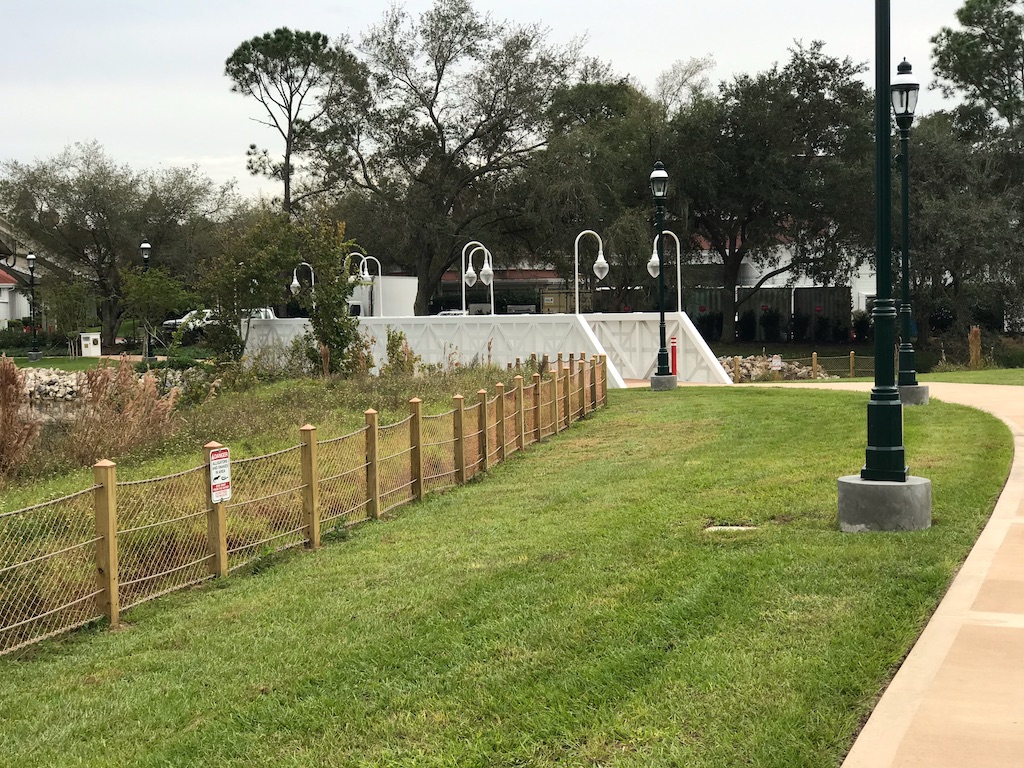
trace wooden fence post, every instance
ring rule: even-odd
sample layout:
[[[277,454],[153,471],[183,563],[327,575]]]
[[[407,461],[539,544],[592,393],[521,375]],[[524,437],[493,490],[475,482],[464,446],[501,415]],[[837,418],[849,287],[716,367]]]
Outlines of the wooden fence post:
[[[850,355],[850,362],[849,366],[850,378],[853,378],[855,375],[855,352],[851,350]]]
[[[409,402],[411,415],[410,428],[410,468],[413,499],[422,500],[425,494],[423,479],[423,450],[422,427],[422,399],[413,397]]]
[[[210,468],[210,460],[211,452],[223,447],[219,442],[211,441],[204,446],[205,480],[205,488],[207,504],[207,550],[210,557],[209,571],[213,576],[224,577],[228,575],[227,535],[226,515],[224,502],[213,503]]]
[[[539,442],[541,438],[541,377],[539,373],[534,373],[532,378],[533,382],[534,435],[534,442]]]
[[[736,384],[740,383],[741,378],[740,371],[740,356],[734,356],[733,361],[733,379]]]
[[[541,363],[540,371],[542,375],[547,373],[550,367],[550,362],[548,354],[544,354],[542,358]]]
[[[817,380],[819,376],[818,357],[817,352],[812,352],[812,379]]]
[[[522,451],[525,447],[525,414],[524,391],[524,380],[521,375],[517,375],[514,379],[516,390],[516,440],[517,450]]]
[[[367,509],[368,517],[379,520],[380,514],[379,475],[378,452],[378,412],[373,409],[369,409],[364,412],[366,420],[366,469]]]
[[[116,495],[116,465],[112,462],[104,459],[94,464],[94,507],[95,529],[98,540],[96,544],[96,568],[97,586],[100,592],[97,598],[97,610],[108,618],[111,626],[118,626],[120,617]]]
[[[489,423],[488,400],[488,393],[486,389],[481,389],[477,392],[480,414],[478,421],[479,434],[478,436],[479,450],[481,458],[480,465],[483,471],[488,470],[490,465],[489,458]]]
[[[560,381],[558,371],[554,371],[554,375],[550,380],[550,386],[552,393],[552,398],[551,413],[553,434],[557,434],[561,431],[559,421],[559,399]]]
[[[571,425],[571,399],[573,383],[571,361],[561,372],[563,379],[563,388],[564,404],[563,408],[564,416],[564,429],[568,429]]]
[[[300,428],[300,446],[301,477],[303,485],[303,521],[306,532],[306,546],[311,549],[316,549],[320,547],[321,541],[318,472],[318,447],[315,426],[307,424]]]
[[[590,361],[589,368],[589,374],[590,387],[589,392],[591,411],[596,411],[599,406],[598,389],[599,375],[599,362],[597,356],[593,356]]]
[[[497,448],[497,462],[505,461],[506,455],[506,424],[505,401],[505,387],[503,383],[499,382],[495,384],[496,396],[496,438],[498,443]]]
[[[464,399],[462,395],[453,395],[454,406],[453,421],[454,455],[456,478],[456,482],[461,485],[466,483],[466,459],[464,435]]]
[[[607,406],[608,385],[608,363],[607,354],[600,354],[600,361],[601,372],[600,383],[600,390],[601,406]]]
[[[581,418],[585,418],[589,412],[589,388],[587,376],[588,370],[586,360],[581,356],[579,363],[580,403],[581,403]]]

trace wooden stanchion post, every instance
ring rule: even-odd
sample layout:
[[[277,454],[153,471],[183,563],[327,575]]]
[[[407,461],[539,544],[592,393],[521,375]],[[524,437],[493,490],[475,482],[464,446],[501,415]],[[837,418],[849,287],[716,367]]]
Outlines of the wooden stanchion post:
[[[422,425],[422,399],[413,397],[409,402],[411,418],[410,425],[410,474],[412,485],[412,494],[414,499],[423,500],[425,493],[423,478],[424,476]]]
[[[812,352],[812,379],[817,380],[819,376],[818,357],[817,352]]]
[[[504,461],[506,457],[506,443],[507,439],[506,432],[505,385],[499,381],[495,386],[496,394],[496,420],[497,458],[498,462]]]
[[[94,506],[95,530],[97,538],[95,555],[97,588],[100,592],[97,597],[97,610],[108,618],[111,626],[118,626],[120,619],[116,492],[116,465],[112,462],[104,459],[94,464]]]
[[[733,361],[733,379],[736,384],[740,383],[741,378],[740,369],[740,356],[734,356]]]
[[[486,389],[480,389],[478,393],[479,413],[478,426],[479,430],[478,441],[480,456],[480,460],[479,465],[484,472],[490,468],[489,451],[489,423],[488,400],[488,393]]]
[[[855,376],[855,352],[851,350],[850,354],[849,367],[849,373],[851,379]]]
[[[521,375],[517,375],[514,379],[516,390],[516,440],[517,450],[522,451],[525,447],[525,421],[524,380]]]
[[[379,431],[378,412],[373,409],[369,409],[364,412],[366,423],[366,478],[367,500],[367,515],[372,519],[380,519],[380,513],[378,443]]]
[[[462,395],[453,396],[454,406],[453,422],[456,482],[461,485],[466,483],[466,458],[464,434],[464,399]]]
[[[539,442],[541,438],[541,377],[538,372],[533,375],[533,386],[534,434],[534,442]]]
[[[222,444],[212,441],[204,445],[205,459],[205,488],[207,504],[207,551],[210,558],[209,571],[213,576],[223,577],[227,576],[229,566],[227,548],[226,514],[224,502],[213,503],[212,498],[212,491],[210,465],[210,459],[212,451],[223,448]]]
[[[318,448],[315,425],[306,424],[300,430],[300,449],[301,477],[303,485],[303,518],[306,531],[306,546],[311,549],[319,549],[321,542],[321,534],[319,500],[318,465]]]

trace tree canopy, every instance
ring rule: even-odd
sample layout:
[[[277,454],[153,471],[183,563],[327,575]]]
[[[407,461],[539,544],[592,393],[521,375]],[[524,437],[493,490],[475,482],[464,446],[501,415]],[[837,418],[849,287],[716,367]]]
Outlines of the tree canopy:
[[[103,344],[112,345],[124,314],[122,272],[126,267],[142,264],[138,249],[144,238],[152,243],[153,266],[163,266],[180,275],[211,252],[211,229],[234,202],[231,186],[218,188],[194,167],[141,172],[114,162],[98,143],[77,143],[53,157],[28,164],[8,160],[0,165],[0,206],[14,226],[46,250],[39,255],[40,280],[86,280],[101,316]]]
[[[225,63],[225,73],[233,82],[232,90],[255,99],[265,109],[265,119],[256,121],[275,130],[284,142],[281,160],[272,160],[269,151],[251,144],[248,151],[248,169],[252,173],[281,181],[283,186],[282,209],[290,214],[294,204],[323,189],[317,186],[297,192],[293,184],[297,157],[302,151],[309,125],[321,118],[336,90],[351,87],[359,80],[360,71],[355,59],[345,48],[342,41],[332,45],[327,36],[319,32],[297,31],[282,27],[264,35],[255,37],[239,45]]]
[[[552,95],[569,80],[576,61],[576,46],[551,47],[541,26],[501,23],[475,10],[467,0],[438,0],[417,19],[395,6],[361,40],[361,51],[368,75],[365,90],[335,91],[314,138],[321,176],[342,179],[362,194],[380,225],[363,230],[350,219],[352,233],[370,250],[387,253],[391,260],[415,273],[419,280],[415,311],[424,314],[444,272],[459,260],[463,243],[522,226],[522,202],[506,193],[515,177],[544,143]]]
[[[872,129],[870,97],[857,75],[864,69],[847,58],[827,56],[820,41],[807,47],[795,46],[787,63],[755,75],[742,74],[721,85],[717,94],[697,96],[689,108],[681,110],[672,122],[665,162],[688,209],[694,237],[722,264],[724,338],[732,338],[736,308],[734,294],[743,260],[752,261],[765,270],[762,281],[781,272],[827,276],[849,267],[851,256],[866,254],[870,243]],[[788,245],[793,260],[780,264],[783,245]]]

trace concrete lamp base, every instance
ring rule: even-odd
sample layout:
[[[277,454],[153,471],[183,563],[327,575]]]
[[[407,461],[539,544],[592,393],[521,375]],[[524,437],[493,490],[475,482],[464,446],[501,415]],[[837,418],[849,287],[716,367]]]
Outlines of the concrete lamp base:
[[[663,375],[653,374],[650,379],[652,391],[665,391],[677,388],[677,377],[671,374],[667,375]]]
[[[903,405],[927,405],[929,402],[929,389],[926,385],[900,385],[898,388],[900,399]]]
[[[31,362],[36,362],[40,361],[42,357],[42,353],[38,352],[30,351],[28,354],[28,360]]]
[[[931,524],[931,481],[923,477],[909,476],[905,482],[875,481],[863,480],[859,475],[842,476],[838,480],[838,518],[840,530],[844,532],[889,531],[915,531],[927,529]]]

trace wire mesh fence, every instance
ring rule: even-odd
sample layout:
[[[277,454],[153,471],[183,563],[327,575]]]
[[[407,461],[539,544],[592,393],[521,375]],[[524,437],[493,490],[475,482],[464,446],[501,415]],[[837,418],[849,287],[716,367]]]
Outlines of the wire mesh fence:
[[[304,543],[301,491],[303,487],[299,458],[300,446],[293,447],[263,456],[232,462],[232,500],[225,505],[229,569],[234,570],[254,560],[263,554]]]
[[[454,453],[455,438],[454,433],[454,409],[441,414],[423,416],[422,427],[424,478],[425,491],[456,485],[456,471]]]
[[[347,435],[323,441],[318,443],[318,464],[321,524],[322,531],[326,533],[349,526],[367,519],[366,456],[366,426]]]
[[[101,616],[96,600],[101,592],[97,585],[95,551],[99,539],[96,534],[93,513],[93,487],[78,493],[46,503],[0,515],[0,655],[87,623]]]
[[[209,565],[210,559],[207,537],[207,503],[204,490],[205,479],[202,466],[184,472],[149,480],[117,483],[119,588],[121,609],[126,609],[170,591],[198,582],[212,575]]]
[[[364,428],[340,437],[317,442],[312,425],[301,429],[303,444],[262,456],[233,460],[230,465],[231,499],[213,504],[210,475],[207,464],[155,479],[117,482],[114,464],[104,461],[95,465],[96,484],[80,492],[28,508],[0,514],[0,655],[104,617],[117,624],[120,613],[155,597],[237,569],[269,552],[303,545],[318,546],[321,533],[347,527],[397,508],[424,492],[452,486],[472,477],[528,444],[555,433],[583,415],[581,378],[542,379],[535,373],[530,384],[489,395],[483,391],[473,403],[449,411],[420,417],[418,400],[412,408],[414,414],[395,424],[377,426],[375,413]],[[599,391],[605,372],[599,361],[592,359],[589,368]],[[417,493],[417,456],[422,460],[422,489]],[[459,444],[464,448],[465,474],[459,472]]]
[[[411,500],[412,492],[410,427],[411,416],[398,423],[381,427],[378,436],[378,469],[381,512],[386,512]]]

